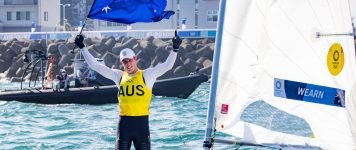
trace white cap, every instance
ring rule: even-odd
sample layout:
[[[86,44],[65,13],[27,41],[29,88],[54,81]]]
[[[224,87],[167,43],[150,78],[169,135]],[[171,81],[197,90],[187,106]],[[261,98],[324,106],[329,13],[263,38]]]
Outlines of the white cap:
[[[135,55],[134,51],[128,48],[124,48],[126,49],[121,50],[120,55],[120,61],[121,61],[127,58],[130,59],[132,59]]]

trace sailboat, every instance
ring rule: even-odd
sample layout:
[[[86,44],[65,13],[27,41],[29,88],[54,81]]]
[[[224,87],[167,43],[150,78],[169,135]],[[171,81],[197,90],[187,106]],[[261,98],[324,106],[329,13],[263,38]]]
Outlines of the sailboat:
[[[343,150],[356,149],[356,69],[354,37],[348,0],[221,0],[217,35],[209,100],[204,143],[204,148],[209,149],[219,143],[223,143],[282,148],[292,146],[321,149],[338,149]],[[257,103],[264,103],[264,107],[272,107],[291,116],[288,121],[280,122],[285,130],[281,130],[262,125],[252,121],[245,121],[242,114],[252,105]],[[306,123],[310,131],[308,134],[301,134],[285,131],[290,127],[296,126],[291,122],[300,120]],[[220,132],[237,137],[238,140],[231,140],[216,136],[216,132]],[[255,111],[263,111],[263,107]]]

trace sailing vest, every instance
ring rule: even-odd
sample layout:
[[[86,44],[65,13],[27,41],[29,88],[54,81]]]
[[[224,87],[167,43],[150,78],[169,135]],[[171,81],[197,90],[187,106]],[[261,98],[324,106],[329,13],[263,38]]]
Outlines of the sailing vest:
[[[147,87],[144,82],[143,75],[143,71],[139,69],[135,76],[129,76],[127,72],[124,72],[121,79],[120,86],[120,90],[118,94],[118,98],[120,110],[120,116],[144,116],[149,115],[149,108],[152,95],[152,90]]]

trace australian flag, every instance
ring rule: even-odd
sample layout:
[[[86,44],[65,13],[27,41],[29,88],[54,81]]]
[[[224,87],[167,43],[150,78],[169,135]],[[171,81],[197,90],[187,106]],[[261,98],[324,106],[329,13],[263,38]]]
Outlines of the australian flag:
[[[174,11],[165,11],[166,6],[168,1],[164,0],[95,0],[89,13],[88,18],[94,19],[98,19],[107,21],[127,24],[131,24],[137,22],[157,22],[163,19],[167,19],[174,14]]]

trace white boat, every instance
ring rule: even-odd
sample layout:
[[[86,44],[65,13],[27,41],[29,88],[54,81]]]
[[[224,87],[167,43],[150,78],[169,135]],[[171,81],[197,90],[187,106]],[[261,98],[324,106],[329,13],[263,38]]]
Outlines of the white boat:
[[[214,59],[205,137],[204,142],[204,148],[208,149],[219,143],[226,143],[242,145],[263,146],[281,148],[288,147],[347,150],[356,150],[356,67],[354,37],[348,0],[221,0],[218,29]],[[274,128],[243,119],[243,113],[250,107],[257,103],[265,103],[258,111],[273,108],[291,116],[286,122],[279,122],[284,129]],[[296,126],[291,122],[306,122],[305,128],[309,128],[310,132],[306,134],[299,134],[287,129]],[[221,132],[237,137],[237,141],[216,136],[216,132]],[[261,119],[259,115],[251,119]],[[267,119],[279,119],[271,116]]]

